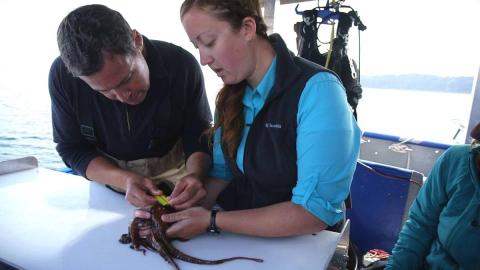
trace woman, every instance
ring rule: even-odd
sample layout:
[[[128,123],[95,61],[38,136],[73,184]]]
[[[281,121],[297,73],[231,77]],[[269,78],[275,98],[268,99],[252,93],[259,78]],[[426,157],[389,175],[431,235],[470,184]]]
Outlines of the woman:
[[[480,257],[478,253],[480,249],[480,180],[479,176],[480,168],[480,123],[474,129],[470,135],[476,140],[470,145],[459,145],[450,147],[436,162],[429,177],[411,207],[409,216],[403,228],[387,265],[387,269],[476,269],[480,269]]]
[[[212,232],[226,231],[243,234],[271,237],[295,235],[318,232],[343,220],[342,204],[347,197],[358,154],[361,133],[346,100],[345,91],[336,75],[310,62],[292,55],[279,35],[267,36],[258,1],[254,0],[185,0],[181,8],[182,23],[191,41],[199,51],[201,64],[209,66],[225,82],[216,99],[216,121],[209,133],[213,141],[213,168],[205,185],[207,196],[203,201],[203,207],[195,207],[161,217],[164,221],[173,223],[167,232],[170,237],[190,238],[208,230]],[[179,199],[174,193],[171,197],[171,204],[175,207]],[[217,202],[224,211],[209,210]]]

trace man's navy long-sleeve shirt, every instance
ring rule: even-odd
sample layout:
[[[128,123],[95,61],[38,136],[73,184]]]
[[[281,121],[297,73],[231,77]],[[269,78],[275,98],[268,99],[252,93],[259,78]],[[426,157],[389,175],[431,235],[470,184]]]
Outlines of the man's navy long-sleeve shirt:
[[[75,171],[85,177],[88,165],[92,159],[99,155],[98,149],[120,160],[133,160],[154,157],[161,157],[167,153],[180,138],[182,140],[186,157],[197,151],[208,152],[207,145],[200,143],[201,134],[210,124],[212,120],[204,85],[202,73],[197,61],[191,54],[179,47],[165,42],[150,40],[144,37],[146,52],[146,60],[150,71],[150,88],[144,101],[134,106],[111,100],[91,89],[85,82],[68,72],[62,60],[58,58],[53,62],[49,76],[49,88],[52,104],[53,139],[57,144],[57,151],[65,163]]]

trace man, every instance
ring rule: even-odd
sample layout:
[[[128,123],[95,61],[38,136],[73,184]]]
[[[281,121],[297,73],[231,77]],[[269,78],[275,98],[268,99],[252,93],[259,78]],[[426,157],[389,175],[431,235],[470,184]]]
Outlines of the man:
[[[155,203],[154,195],[162,194],[151,179],[178,181],[171,196],[171,204],[180,209],[188,207],[206,195],[201,182],[210,167],[210,158],[206,145],[200,142],[202,132],[209,127],[212,119],[204,87],[202,74],[198,64],[193,56],[181,48],[165,42],[150,40],[131,28],[120,13],[102,5],[88,5],[77,8],[66,16],[60,24],[57,34],[60,57],[53,62],[49,76],[49,87],[52,104],[53,137],[57,145],[57,150],[65,163],[80,175],[126,193],[126,199],[135,206],[142,207]]]

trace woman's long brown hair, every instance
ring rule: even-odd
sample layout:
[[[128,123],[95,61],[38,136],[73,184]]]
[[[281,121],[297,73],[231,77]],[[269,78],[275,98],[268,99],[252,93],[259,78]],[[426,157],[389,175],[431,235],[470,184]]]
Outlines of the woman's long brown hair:
[[[232,85],[225,84],[218,94],[215,103],[216,105],[214,126],[207,130],[208,141],[211,143],[215,132],[218,128],[222,128],[221,143],[228,157],[235,160],[238,146],[240,143],[244,126],[243,107],[242,101],[245,91],[246,81]],[[261,37],[267,39],[267,27],[262,18],[259,0],[185,0],[182,5],[180,11],[181,18],[193,7],[199,8],[208,12],[220,20],[228,22],[235,31],[240,30],[244,18],[251,17],[255,19],[256,25],[256,34]]]

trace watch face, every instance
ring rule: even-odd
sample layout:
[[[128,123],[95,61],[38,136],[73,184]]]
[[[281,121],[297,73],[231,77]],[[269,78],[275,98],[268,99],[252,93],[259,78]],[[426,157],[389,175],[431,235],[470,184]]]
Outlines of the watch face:
[[[215,234],[219,234],[220,232],[214,228],[211,228],[207,231],[210,233]]]

